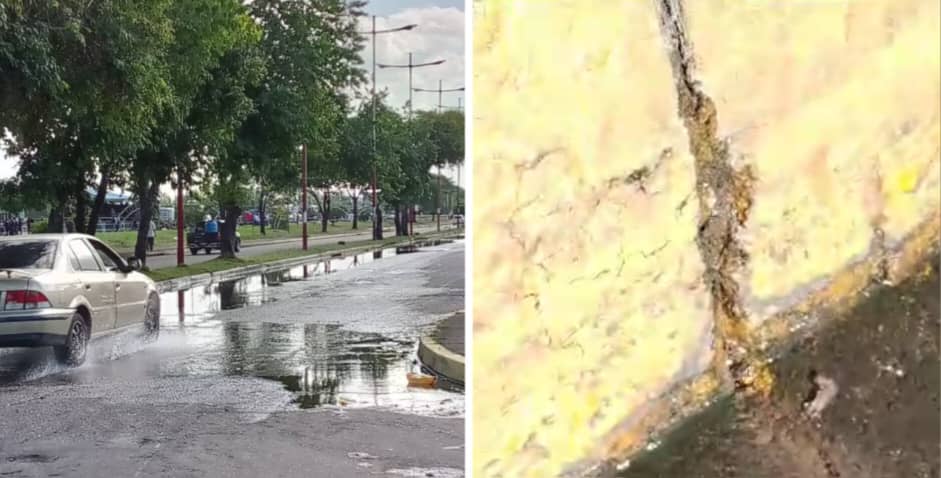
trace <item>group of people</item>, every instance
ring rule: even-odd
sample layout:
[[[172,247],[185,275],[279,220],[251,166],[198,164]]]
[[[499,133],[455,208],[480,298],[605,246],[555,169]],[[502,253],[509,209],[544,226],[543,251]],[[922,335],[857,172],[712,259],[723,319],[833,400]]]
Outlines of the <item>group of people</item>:
[[[0,235],[15,235],[28,234],[31,227],[32,219],[24,219],[20,217],[12,217],[0,222]]]

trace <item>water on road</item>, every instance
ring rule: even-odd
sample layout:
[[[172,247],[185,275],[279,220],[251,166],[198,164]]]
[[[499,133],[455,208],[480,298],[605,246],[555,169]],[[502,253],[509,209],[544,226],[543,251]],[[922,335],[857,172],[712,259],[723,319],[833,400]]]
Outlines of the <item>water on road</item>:
[[[70,371],[57,366],[47,349],[22,349],[0,350],[0,386],[28,398],[31,387],[46,386],[85,394],[106,391],[135,400],[174,400],[185,394],[198,394],[192,400],[218,404],[262,415],[282,410],[324,407],[385,409],[428,416],[463,417],[463,395],[442,390],[409,388],[405,373],[418,370],[414,362],[418,336],[430,330],[451,311],[463,308],[463,243],[433,242],[421,247],[392,248],[348,257],[339,257],[282,270],[162,294],[161,335],[155,344],[143,345],[128,334],[97,340],[91,345],[88,364]]]

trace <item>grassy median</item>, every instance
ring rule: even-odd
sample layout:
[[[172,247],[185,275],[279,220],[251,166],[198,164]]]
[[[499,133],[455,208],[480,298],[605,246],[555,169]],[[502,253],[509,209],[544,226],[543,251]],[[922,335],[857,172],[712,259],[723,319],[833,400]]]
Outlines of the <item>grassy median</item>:
[[[143,272],[156,282],[201,274],[214,273],[245,266],[263,264],[288,259],[317,255],[329,252],[346,250],[355,248],[372,247],[376,248],[406,243],[411,240],[407,237],[395,237],[378,241],[371,240],[359,241],[352,241],[345,244],[328,244],[311,246],[307,251],[297,250],[287,250],[246,258],[224,259],[220,257],[200,264],[167,267]],[[418,240],[439,239],[454,232],[449,230],[447,233],[422,235],[416,238]]]
[[[259,226],[249,225],[241,225],[238,230],[243,242],[262,240],[272,240],[301,238],[301,224],[290,224],[288,229],[274,229],[270,227],[266,228],[266,235],[261,235]],[[320,222],[307,223],[310,237],[361,232],[369,232],[371,225],[369,221],[360,221],[356,230],[352,229],[352,222],[340,221],[328,226],[327,232],[322,232]],[[96,236],[117,251],[128,252],[133,250],[136,242],[137,231],[120,231],[118,232],[99,232]],[[164,229],[155,232],[155,249],[176,248],[176,229]],[[419,216],[417,223],[421,225],[434,224],[433,216]],[[451,224],[446,217],[442,217],[442,226]],[[392,220],[387,220],[387,229],[393,224]]]

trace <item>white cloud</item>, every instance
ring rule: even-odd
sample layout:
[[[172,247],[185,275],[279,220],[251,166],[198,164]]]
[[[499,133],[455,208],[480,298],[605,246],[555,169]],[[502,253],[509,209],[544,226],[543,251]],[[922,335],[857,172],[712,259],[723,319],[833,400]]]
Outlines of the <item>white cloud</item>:
[[[419,25],[414,30],[376,35],[377,62],[388,64],[408,64],[408,52],[413,53],[413,63],[421,63],[444,59],[445,63],[441,65],[413,69],[413,87],[427,89],[437,89],[440,80],[444,89],[464,87],[465,73],[464,11],[453,7],[445,8],[431,6],[419,8],[408,8],[386,16],[377,16],[376,25],[379,30],[412,24]],[[408,97],[408,70],[404,68],[376,69],[377,90],[386,90],[388,94],[387,102],[397,109],[404,110]],[[437,93],[415,92],[413,98],[415,111],[437,107]],[[6,156],[4,151],[0,148],[0,180],[15,175],[19,159]],[[463,91],[442,94],[442,103],[446,106],[458,106],[458,97],[464,101]],[[368,75],[371,65],[372,45],[368,40],[362,55]],[[371,28],[371,18],[363,18],[360,30],[367,31]],[[457,180],[456,170],[447,169],[444,174]],[[459,182],[465,183],[463,176]]]
[[[387,64],[407,64],[409,51],[413,56],[413,63],[422,63],[445,59],[445,64],[413,69],[413,88],[437,89],[440,80],[444,89],[464,87],[464,62],[465,58],[464,25],[464,12],[455,8],[426,7],[406,9],[388,16],[375,18],[378,31],[416,23],[418,27],[410,31],[380,34],[376,38],[376,62]],[[376,69],[377,90],[386,90],[388,94],[388,103],[396,108],[404,108],[408,99],[408,68]],[[415,92],[413,98],[415,110],[434,109],[437,105],[438,98],[436,93]],[[446,106],[458,106],[458,98],[463,99],[463,91],[442,94],[442,103]],[[362,55],[367,72],[371,67],[372,43],[368,41]],[[368,31],[371,27],[371,19],[365,17],[362,21],[361,31]]]

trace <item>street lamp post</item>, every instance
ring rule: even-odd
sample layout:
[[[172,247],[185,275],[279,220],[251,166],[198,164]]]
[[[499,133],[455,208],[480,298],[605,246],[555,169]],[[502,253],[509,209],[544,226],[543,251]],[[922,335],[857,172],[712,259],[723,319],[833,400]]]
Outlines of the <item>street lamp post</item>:
[[[438,100],[437,111],[440,113],[443,107],[442,102],[442,94],[445,92],[452,92],[465,91],[464,87],[448,89],[443,88],[443,83],[440,79],[438,89],[431,89],[413,88],[414,91],[421,92],[434,92],[438,94]],[[435,216],[436,214],[437,231],[441,231],[440,203],[441,181],[441,169],[439,163],[438,167],[437,188],[435,200],[436,204]]]
[[[176,213],[177,217],[177,267],[185,265],[184,252],[184,207],[183,202],[184,198],[183,193],[183,180],[181,168],[178,167],[177,172],[177,209]]]
[[[302,145],[302,152],[301,156],[302,160],[302,183],[301,188],[302,202],[301,206],[302,212],[302,250],[308,250],[308,206],[307,195],[308,183],[307,179],[308,169],[307,144]]]
[[[409,51],[408,58],[408,64],[377,64],[381,68],[408,68],[409,75],[408,84],[409,93],[408,106],[408,114],[407,119],[411,122],[413,110],[413,101],[412,96],[413,88],[412,83],[413,75],[412,70],[416,68],[432,66],[443,64],[446,60],[438,60],[430,62],[420,63],[413,63],[412,53]],[[414,221],[414,207],[409,207],[408,221],[409,225],[409,235],[412,236],[412,224]]]
[[[416,68],[432,66],[443,64],[447,60],[439,60],[422,63],[413,63],[412,58],[412,53],[409,51],[408,58],[408,64],[376,64],[380,68],[408,68],[409,72],[409,82],[408,119],[411,120],[413,110],[412,89],[413,91],[412,82],[413,75],[412,70]]]
[[[371,110],[372,136],[372,198],[374,211],[373,214],[373,240],[382,240],[382,234],[381,217],[377,197],[377,175],[375,162],[377,154],[376,121],[376,34],[379,34],[412,30],[418,26],[415,24],[411,24],[400,27],[382,30],[376,30],[376,15],[371,16],[371,30],[363,33],[372,35],[372,45],[371,100],[372,106]]]

